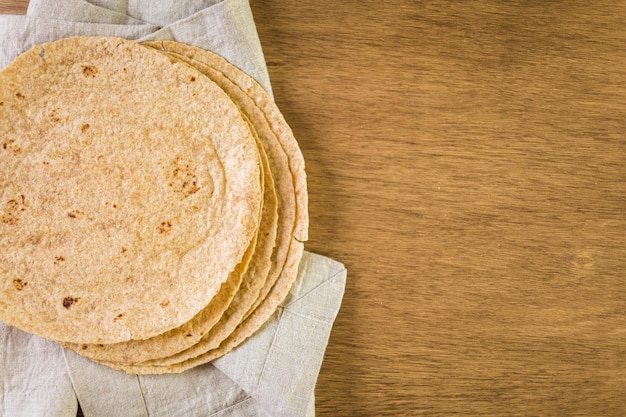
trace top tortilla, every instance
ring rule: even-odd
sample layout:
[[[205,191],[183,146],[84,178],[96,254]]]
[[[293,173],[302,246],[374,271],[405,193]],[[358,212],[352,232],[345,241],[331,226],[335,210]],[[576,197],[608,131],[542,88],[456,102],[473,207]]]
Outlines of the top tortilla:
[[[171,63],[167,58],[132,41],[108,37],[74,37],[34,47],[0,72],[0,120],[12,122],[0,125],[0,319],[6,323],[50,339],[74,343],[115,343],[133,339],[147,339],[184,324],[207,305],[241,260],[257,229],[262,195],[258,152],[252,134],[235,105],[218,86],[185,65]]]

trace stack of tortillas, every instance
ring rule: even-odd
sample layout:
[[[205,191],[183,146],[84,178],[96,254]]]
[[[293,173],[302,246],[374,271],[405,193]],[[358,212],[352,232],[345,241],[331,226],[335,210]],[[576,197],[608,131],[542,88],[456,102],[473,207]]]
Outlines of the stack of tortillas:
[[[253,79],[217,55],[198,48],[174,42],[141,43],[113,37],[75,37],[33,47],[0,72],[0,320],[21,329],[62,343],[66,347],[107,366],[138,374],[179,372],[222,356],[246,340],[269,319],[286,296],[295,279],[308,230],[307,197],[304,163],[298,144],[273,101]]]

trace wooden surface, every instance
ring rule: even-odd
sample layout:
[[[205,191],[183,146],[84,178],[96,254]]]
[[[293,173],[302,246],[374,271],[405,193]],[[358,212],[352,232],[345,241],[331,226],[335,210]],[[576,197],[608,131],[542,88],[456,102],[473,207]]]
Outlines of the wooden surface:
[[[349,277],[343,306],[333,331],[316,392],[318,416],[509,415],[553,415],[626,416],[626,2],[608,1],[499,2],[321,1],[251,1],[277,101],[299,139],[306,159],[310,186],[311,238],[306,248],[346,263]],[[0,0],[0,11],[26,2]]]

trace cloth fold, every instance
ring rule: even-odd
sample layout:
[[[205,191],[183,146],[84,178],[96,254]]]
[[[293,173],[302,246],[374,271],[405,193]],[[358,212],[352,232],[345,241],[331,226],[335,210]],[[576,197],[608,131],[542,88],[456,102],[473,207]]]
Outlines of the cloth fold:
[[[63,350],[60,345],[5,325],[0,321],[0,416],[34,416],[75,417],[77,412],[77,403],[63,356]]]
[[[346,270],[342,264],[326,257],[305,252],[296,282],[287,298],[266,325],[239,347],[223,357],[180,374],[136,376],[110,369],[62,348],[57,344],[0,323],[0,416],[19,416],[75,417],[79,401],[85,417],[124,416],[199,416],[250,416],[293,417],[314,415],[313,392],[332,326],[340,306],[346,281]],[[248,0],[196,0],[155,2],[148,0],[31,0],[26,17],[0,15],[0,68],[6,66],[18,55],[36,44],[76,35],[107,35],[139,40],[175,40],[214,51],[255,78],[271,94],[271,84]]]

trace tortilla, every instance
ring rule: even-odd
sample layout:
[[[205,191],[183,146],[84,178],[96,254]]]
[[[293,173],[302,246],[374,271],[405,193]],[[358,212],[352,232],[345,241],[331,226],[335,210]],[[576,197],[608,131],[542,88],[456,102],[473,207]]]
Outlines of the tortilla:
[[[228,93],[252,122],[259,133],[259,137],[268,152],[268,157],[274,162],[273,169],[280,174],[274,174],[279,190],[279,214],[289,215],[295,201],[298,210],[291,226],[285,226],[283,217],[279,223],[283,225],[283,233],[288,232],[288,238],[283,237],[283,246],[286,242],[288,248],[283,261],[274,265],[274,273],[275,277],[262,295],[243,313],[241,304],[237,309],[237,317],[247,317],[235,330],[232,323],[224,330],[211,332],[195,346],[172,357],[140,363],[129,364],[105,362],[107,366],[133,373],[154,373],[177,372],[205,363],[226,353],[241,343],[260,328],[271,316],[286,296],[296,276],[304,245],[296,236],[307,239],[308,217],[306,187],[306,181],[302,156],[290,130],[274,104],[261,87],[248,76],[228,63],[222,58],[201,49],[172,42],[150,42],[149,46],[155,47],[192,65],[208,76]],[[280,164],[281,157],[287,157],[287,163]],[[282,241],[279,232],[278,242]]]
[[[0,126],[0,319],[23,330],[57,341],[76,343],[112,343],[153,337],[185,324],[206,307],[242,259],[258,227],[262,196],[259,156],[254,137],[235,104],[217,85],[185,65],[172,63],[167,58],[132,41],[109,37],[74,37],[34,47],[0,72],[0,118],[13,121]]]
[[[272,257],[272,269],[268,280],[266,274],[256,275],[251,273],[243,280],[250,285],[243,285],[221,320],[195,344],[191,343],[189,348],[173,355],[168,355],[170,343],[162,338],[157,338],[165,347],[158,350],[158,345],[154,344],[154,349],[148,348],[146,344],[124,343],[115,346],[115,352],[112,351],[113,345],[72,347],[75,351],[96,360],[106,362],[136,363],[142,362],[146,365],[167,365],[196,356],[220,345],[240,323],[252,307],[265,297],[282,272],[288,254],[296,219],[296,203],[293,176],[290,171],[288,158],[280,142],[272,130],[263,112],[259,109],[251,98],[221,73],[203,64],[180,55],[160,50],[172,59],[180,60],[195,67],[220,85],[238,105],[257,132],[263,149],[267,151],[270,171],[277,177],[278,209],[279,222],[276,243]],[[143,44],[152,47],[162,47],[161,42]],[[124,345],[133,346],[132,350],[124,351]],[[145,350],[136,350],[134,346],[145,346]],[[271,176],[266,181],[266,189],[269,189]]]

